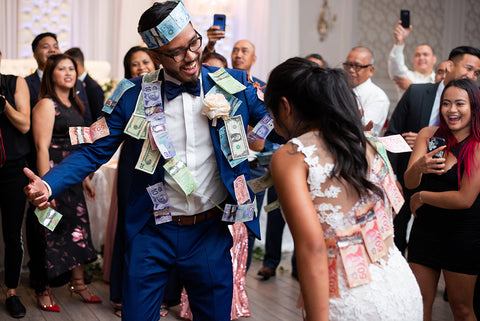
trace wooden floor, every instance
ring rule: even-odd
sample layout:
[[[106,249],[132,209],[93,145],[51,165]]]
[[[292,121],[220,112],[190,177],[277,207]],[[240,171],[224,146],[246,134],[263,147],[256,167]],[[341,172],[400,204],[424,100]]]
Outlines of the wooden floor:
[[[267,281],[260,281],[255,274],[261,266],[261,262],[253,261],[246,282],[252,317],[248,318],[243,318],[239,320],[260,321],[283,321],[302,320],[300,311],[295,306],[299,291],[299,284],[291,275],[290,256],[286,255],[282,261],[276,276]],[[103,300],[103,304],[86,304],[81,301],[79,295],[71,296],[66,286],[52,289],[53,297],[63,311],[59,313],[45,312],[37,308],[33,291],[28,286],[28,273],[24,272],[22,276],[22,286],[16,290],[27,309],[27,316],[21,320],[42,321],[97,321],[120,321],[118,317],[113,314],[113,309],[108,299],[109,286],[102,281],[95,281],[88,287]],[[442,298],[444,286],[442,277],[434,305],[433,321],[453,321],[449,306]],[[9,316],[4,306],[6,289],[3,285],[0,289],[0,320],[15,320]],[[171,308],[169,315],[160,321],[183,320],[178,317],[179,307]],[[3,281],[3,272],[1,276]]]

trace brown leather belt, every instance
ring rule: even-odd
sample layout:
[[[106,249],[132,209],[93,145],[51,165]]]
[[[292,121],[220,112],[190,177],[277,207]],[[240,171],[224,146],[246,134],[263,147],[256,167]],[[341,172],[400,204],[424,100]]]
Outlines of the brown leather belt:
[[[187,216],[189,215],[172,216],[172,221],[177,223],[179,225],[192,225],[200,223],[217,215],[223,212],[219,209],[220,208],[214,207],[212,208],[199,214]]]

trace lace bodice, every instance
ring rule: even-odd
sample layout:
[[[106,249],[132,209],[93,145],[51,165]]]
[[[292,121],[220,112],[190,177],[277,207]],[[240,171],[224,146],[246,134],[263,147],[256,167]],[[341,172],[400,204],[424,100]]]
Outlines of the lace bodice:
[[[352,196],[352,190],[346,191],[342,181],[332,176],[334,166],[332,157],[321,147],[317,147],[321,142],[319,135],[313,132],[311,132],[289,141],[297,147],[297,151],[302,153],[305,157],[304,161],[308,165],[309,169],[307,181],[309,188],[311,198],[314,203],[319,220],[322,224],[324,232],[325,238],[334,237],[336,228],[354,225],[356,223],[355,210],[366,203],[381,201],[379,197],[375,195],[371,195],[368,197],[358,197],[355,191]],[[379,178],[371,171],[369,179],[375,183],[379,184]],[[373,162],[381,162],[380,157],[375,154]],[[316,142],[318,143],[307,146],[302,142],[305,141],[312,143]],[[389,201],[385,198],[384,203]]]
[[[376,264],[369,264],[372,282],[353,288],[348,287],[345,271],[339,253],[337,257],[338,266],[337,270],[340,298],[330,298],[329,308],[330,320],[340,320],[345,321],[352,320],[415,320],[419,321],[423,319],[423,307],[420,291],[415,279],[406,261],[392,243],[387,257]],[[386,196],[381,198],[375,194],[371,194],[361,197],[341,179],[333,176],[334,160],[322,140],[318,132],[309,132],[290,140],[304,156],[309,169],[307,179],[310,195],[315,207],[325,238],[335,237],[335,229],[350,226],[356,224],[355,210],[367,203],[381,203],[389,214],[390,222],[392,219],[390,205]],[[381,187],[381,179],[372,168],[384,167],[383,159],[377,154],[366,156],[370,160],[369,181]]]

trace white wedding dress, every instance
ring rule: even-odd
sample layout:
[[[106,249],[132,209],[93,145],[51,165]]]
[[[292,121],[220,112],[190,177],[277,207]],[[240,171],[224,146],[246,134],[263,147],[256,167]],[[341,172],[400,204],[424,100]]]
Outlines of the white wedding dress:
[[[330,320],[353,321],[375,321],[379,320],[392,321],[419,321],[423,320],[423,307],[421,294],[416,280],[405,259],[391,241],[387,257],[378,264],[368,264],[372,281],[366,284],[352,288],[348,287],[345,272],[340,255],[337,249],[338,278],[339,298],[330,298],[329,303]],[[325,148],[317,132],[310,132],[290,140],[305,157],[305,161],[309,168],[309,172],[307,181],[309,188],[325,238],[335,237],[335,229],[356,224],[355,209],[368,202],[383,202],[385,209],[390,206],[386,195],[383,199],[373,194],[369,197],[360,198],[351,196],[358,194],[347,191],[345,185],[339,180],[330,176],[334,166],[332,156]],[[385,166],[382,159],[379,155],[372,152],[370,156],[370,163],[382,162],[381,166]],[[381,187],[380,179],[371,169],[369,180]]]

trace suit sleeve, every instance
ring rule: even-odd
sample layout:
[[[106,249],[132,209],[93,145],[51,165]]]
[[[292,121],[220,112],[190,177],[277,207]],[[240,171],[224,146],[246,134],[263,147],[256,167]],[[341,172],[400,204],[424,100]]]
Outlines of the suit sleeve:
[[[93,122],[100,118],[103,114],[102,110],[104,101],[104,94],[102,89],[98,83],[94,79],[90,78],[86,83],[87,87],[87,91],[86,91],[91,112],[92,120]]]
[[[95,171],[103,164],[107,162],[113,155],[125,137],[123,131],[136,105],[127,103],[137,99],[131,96],[128,101],[124,98],[135,94],[135,89],[125,93],[111,114],[106,116],[106,121],[111,134],[98,140],[91,144],[81,146],[66,158],[58,165],[50,170],[43,178],[50,186],[52,190],[52,196],[54,197],[71,186],[82,181],[86,176]]]

